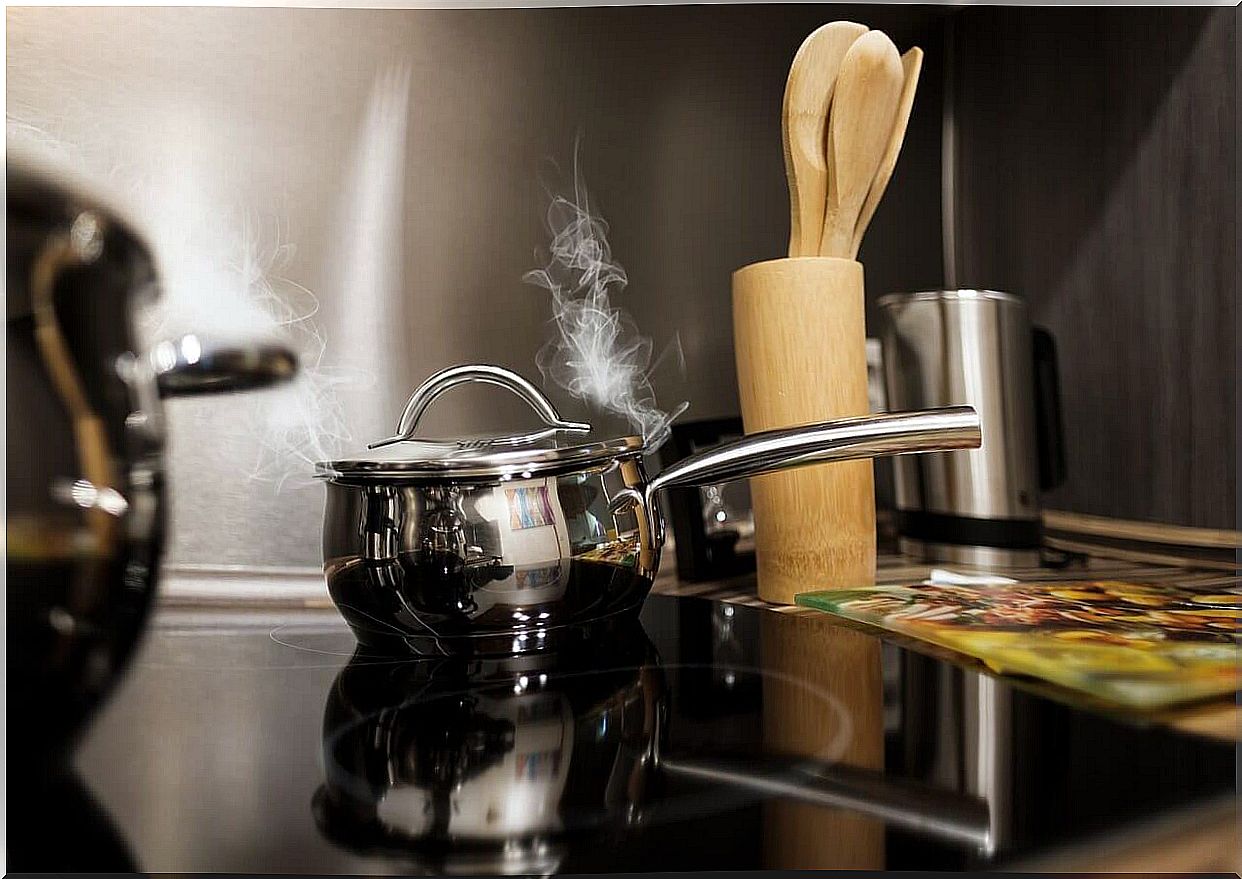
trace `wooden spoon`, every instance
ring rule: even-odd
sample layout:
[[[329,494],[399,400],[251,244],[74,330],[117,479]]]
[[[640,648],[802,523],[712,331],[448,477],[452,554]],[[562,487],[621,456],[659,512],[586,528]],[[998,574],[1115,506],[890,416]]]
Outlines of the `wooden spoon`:
[[[890,180],[902,147],[914,100],[923,59],[923,51],[916,47],[910,49],[901,57],[904,79],[895,123],[885,152],[870,188],[855,230],[851,247],[850,257],[855,259],[863,237]]]
[[[860,213],[892,134],[903,85],[903,71],[901,59],[893,43],[882,31],[868,31],[851,45],[842,63],[831,106],[827,152],[829,178],[823,234],[819,250],[821,256],[851,258],[853,239]]]
[[[827,191],[827,171],[825,155],[826,132],[830,102],[841,65],[851,45],[868,30],[864,25],[838,20],[818,28],[805,39],[793,59],[787,81],[782,110],[782,127],[785,163],[790,195],[791,225],[789,257],[818,255],[823,225],[823,213]]]

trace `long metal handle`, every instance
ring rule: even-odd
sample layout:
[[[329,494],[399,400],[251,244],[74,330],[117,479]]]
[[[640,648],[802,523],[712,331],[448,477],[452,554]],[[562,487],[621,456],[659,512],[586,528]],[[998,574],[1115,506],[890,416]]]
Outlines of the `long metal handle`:
[[[161,397],[189,396],[255,389],[290,380],[297,374],[298,357],[284,346],[272,343],[214,345],[191,333],[179,338],[162,341],[151,348],[149,358]]]
[[[980,447],[981,441],[980,420],[972,407],[961,406],[841,419],[789,429],[760,432],[684,459],[665,469],[648,483],[649,495],[668,487],[719,483],[809,465],[842,460]]]
[[[430,376],[410,396],[399,421],[394,436],[370,444],[368,448],[375,448],[411,439],[428,407],[440,396],[458,385],[475,382],[494,385],[507,389],[528,403],[545,424],[557,431],[587,432],[592,429],[589,424],[564,420],[540,390],[517,373],[499,366],[488,364],[470,364],[446,368]],[[533,434],[518,438],[527,441],[547,435],[548,431],[539,431]]]

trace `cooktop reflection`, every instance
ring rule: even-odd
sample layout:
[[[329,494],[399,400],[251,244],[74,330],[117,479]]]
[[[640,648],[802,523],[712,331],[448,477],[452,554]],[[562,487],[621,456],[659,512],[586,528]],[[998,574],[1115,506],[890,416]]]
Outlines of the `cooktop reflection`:
[[[308,612],[277,619],[237,613],[212,619],[166,611],[158,617],[125,684],[97,722],[77,757],[78,774],[133,863],[145,871],[522,873],[765,868],[963,868],[996,866],[1233,789],[1233,747],[1121,718],[1107,718],[881,642],[816,615],[785,614],[699,600],[652,596],[641,619],[561,651],[513,658],[397,660],[364,655],[336,616]],[[20,844],[10,817],[10,867],[29,871],[49,863],[67,835],[79,835],[32,784]]]
[[[458,867],[481,872],[549,872],[571,854],[570,836],[601,835],[600,842],[618,842],[657,824],[680,822],[738,810],[767,798],[778,787],[815,789],[814,798],[832,797],[832,791],[799,782],[809,766],[829,774],[849,749],[853,733],[851,714],[836,696],[805,681],[758,668],[720,664],[666,664],[636,621],[570,651],[489,661],[439,660],[393,663],[355,654],[338,676],[325,707],[323,753],[326,780],[315,800],[316,818],[325,835],[357,850],[413,853],[440,872]],[[726,688],[741,696],[783,687],[818,719],[825,734],[808,760],[757,761],[753,725],[731,713],[705,714],[688,726],[670,702],[675,683],[703,675],[728,675]]]

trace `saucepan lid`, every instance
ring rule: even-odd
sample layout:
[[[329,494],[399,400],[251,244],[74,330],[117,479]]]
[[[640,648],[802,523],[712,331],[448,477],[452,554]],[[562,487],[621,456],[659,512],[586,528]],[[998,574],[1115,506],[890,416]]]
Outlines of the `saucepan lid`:
[[[645,443],[637,435],[574,443],[573,438],[590,434],[591,424],[564,420],[540,390],[517,373],[496,365],[472,364],[446,368],[428,378],[410,396],[393,436],[371,443],[364,454],[316,464],[316,477],[332,480],[367,481],[420,478],[526,478],[539,474],[570,471],[612,461],[620,456],[641,454]],[[527,402],[541,419],[544,426],[523,433],[443,438],[416,437],[418,423],[432,403],[442,394],[463,383],[484,383],[506,388]]]

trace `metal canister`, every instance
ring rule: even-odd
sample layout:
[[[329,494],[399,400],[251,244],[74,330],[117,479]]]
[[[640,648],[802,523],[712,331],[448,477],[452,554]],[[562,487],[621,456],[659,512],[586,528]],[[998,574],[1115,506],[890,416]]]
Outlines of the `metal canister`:
[[[928,561],[954,561],[987,565],[1025,565],[1038,563],[1042,536],[1040,493],[1062,482],[1064,475],[1055,351],[1051,335],[1031,325],[1025,301],[1018,295],[990,290],[951,290],[893,294],[880,299],[885,386],[890,409],[969,404],[979,412],[984,439],[979,449],[898,458],[894,463],[901,551]]]

